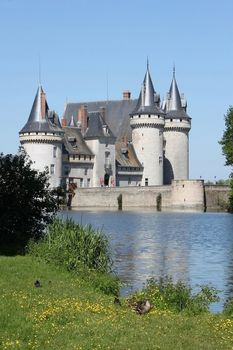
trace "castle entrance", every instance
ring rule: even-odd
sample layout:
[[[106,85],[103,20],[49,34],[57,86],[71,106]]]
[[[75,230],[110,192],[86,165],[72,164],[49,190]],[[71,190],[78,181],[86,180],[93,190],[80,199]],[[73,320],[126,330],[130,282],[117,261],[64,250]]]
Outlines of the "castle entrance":
[[[104,178],[104,186],[109,186],[109,178],[110,178],[109,174],[105,173]]]

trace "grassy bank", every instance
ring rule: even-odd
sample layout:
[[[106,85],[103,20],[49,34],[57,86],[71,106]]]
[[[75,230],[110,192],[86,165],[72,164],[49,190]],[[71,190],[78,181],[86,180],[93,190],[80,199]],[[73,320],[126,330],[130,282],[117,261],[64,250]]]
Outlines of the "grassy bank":
[[[199,316],[186,316],[165,311],[159,311],[154,308],[149,314],[139,316],[122,301],[122,306],[116,306],[113,302],[114,298],[94,289],[91,283],[60,269],[46,264],[31,257],[0,257],[0,272],[1,276],[0,283],[1,296],[0,307],[0,349],[62,349],[66,350],[79,349],[89,350],[100,349],[142,350],[147,349],[199,349],[233,349],[233,321],[221,315],[204,314]],[[41,281],[42,288],[35,288],[33,282],[37,279]]]

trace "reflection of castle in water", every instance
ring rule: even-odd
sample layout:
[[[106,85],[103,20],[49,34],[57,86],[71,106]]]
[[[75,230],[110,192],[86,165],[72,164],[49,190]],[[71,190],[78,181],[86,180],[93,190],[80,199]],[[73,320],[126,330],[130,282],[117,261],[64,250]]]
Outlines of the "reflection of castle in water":
[[[148,278],[153,277],[158,278],[162,276],[171,276],[174,281],[180,280],[189,281],[188,263],[189,253],[187,237],[184,236],[188,233],[183,224],[181,228],[180,220],[176,223],[173,216],[166,214],[155,214],[160,216],[160,220],[147,220],[146,214],[142,216],[136,214],[131,224],[130,231],[124,233],[124,241],[127,240],[124,245],[119,242],[114,248],[116,251],[117,259],[116,263],[119,267],[119,274],[123,273],[123,279],[130,284],[132,283],[132,289],[139,288],[145,283]],[[164,220],[161,220],[161,215],[163,215]],[[166,225],[163,224],[165,219]]]
[[[233,296],[233,216],[225,213],[206,213],[156,212],[151,209],[147,210],[141,208],[137,210],[120,212],[112,211],[70,211],[67,217],[73,217],[76,222],[91,224],[96,228],[102,228],[110,237],[110,242],[114,257],[115,272],[122,280],[133,287],[123,286],[122,295],[136,289],[140,289],[149,277],[171,276],[175,281],[180,279],[194,287],[198,285],[211,285],[221,291],[220,295],[223,299],[218,305],[214,305],[212,309],[220,312],[225,299]]]

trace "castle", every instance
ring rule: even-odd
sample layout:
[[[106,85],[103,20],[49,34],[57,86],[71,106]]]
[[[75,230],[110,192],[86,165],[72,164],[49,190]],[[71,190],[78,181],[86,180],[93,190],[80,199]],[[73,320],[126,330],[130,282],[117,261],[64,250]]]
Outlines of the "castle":
[[[179,93],[174,70],[170,88],[163,102],[161,103],[159,94],[154,90],[148,64],[138,99],[131,99],[130,91],[123,91],[123,100],[71,103],[67,103],[61,120],[54,111],[49,110],[45,93],[40,85],[38,89],[28,120],[19,133],[20,143],[33,162],[33,166],[39,171],[44,171],[46,167],[49,172],[51,187],[66,186],[70,183],[74,183],[79,187],[152,186],[170,184],[174,180],[189,180],[189,133],[191,126],[191,119],[186,112],[187,104],[184,96]]]

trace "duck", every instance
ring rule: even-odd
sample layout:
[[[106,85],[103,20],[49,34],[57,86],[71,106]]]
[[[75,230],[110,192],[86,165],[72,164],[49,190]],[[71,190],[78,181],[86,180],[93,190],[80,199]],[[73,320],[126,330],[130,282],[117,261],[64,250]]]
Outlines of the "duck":
[[[153,307],[149,301],[150,300],[146,300],[144,301],[140,301],[136,303],[135,311],[139,314],[141,315],[144,314],[148,313]]]
[[[115,297],[114,301],[114,305],[116,305],[121,306],[121,302],[119,298],[117,297]]]
[[[34,286],[37,288],[42,287],[42,286],[39,280],[37,280],[34,282]]]

